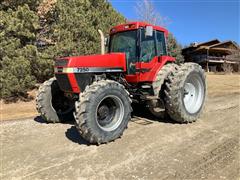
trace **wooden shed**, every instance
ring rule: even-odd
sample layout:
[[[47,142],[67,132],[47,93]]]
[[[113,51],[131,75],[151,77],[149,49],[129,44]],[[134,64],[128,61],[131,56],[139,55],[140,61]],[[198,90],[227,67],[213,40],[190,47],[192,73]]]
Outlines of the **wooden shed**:
[[[207,71],[225,71],[225,68],[228,68],[233,71],[239,71],[240,55],[240,49],[238,44],[232,41],[229,41],[221,42],[217,39],[201,43],[192,43],[189,47],[182,49],[182,53],[186,62],[195,62],[199,64]]]

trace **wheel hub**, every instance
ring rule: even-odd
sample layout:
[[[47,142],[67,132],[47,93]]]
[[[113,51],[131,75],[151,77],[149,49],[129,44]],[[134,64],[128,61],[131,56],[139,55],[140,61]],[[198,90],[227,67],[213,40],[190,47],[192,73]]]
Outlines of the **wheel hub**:
[[[100,106],[97,112],[98,123],[102,126],[106,126],[106,125],[110,124],[113,119],[113,108],[107,106],[107,105],[104,105]]]
[[[193,114],[197,112],[201,107],[203,103],[204,97],[204,89],[202,81],[199,76],[195,75],[194,75],[188,79],[184,86],[183,100],[184,104],[185,107],[187,111],[191,114]]]
[[[185,97],[184,97],[186,102],[191,103],[193,103],[193,99],[195,98],[196,94],[196,90],[195,86],[190,83],[186,83],[184,90],[184,93]]]
[[[118,127],[121,123],[123,119],[124,109],[124,107],[122,101],[117,97],[112,95],[104,98],[102,100],[99,104],[97,108],[96,115],[96,119],[99,127],[104,130],[107,131],[112,131],[118,128]]]
[[[106,118],[109,114],[110,113],[109,108],[105,105],[101,106],[98,110],[98,114],[99,120],[102,120]]]

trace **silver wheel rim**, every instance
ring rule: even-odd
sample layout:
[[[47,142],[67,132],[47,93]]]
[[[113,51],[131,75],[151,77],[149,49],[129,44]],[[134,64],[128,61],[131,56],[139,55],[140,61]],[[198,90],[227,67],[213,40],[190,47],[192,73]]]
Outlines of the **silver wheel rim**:
[[[96,114],[95,116],[97,124],[102,130],[107,131],[113,131],[117,129],[122,122],[123,121],[124,113],[124,107],[123,103],[121,99],[114,95],[109,95],[105,97],[104,97],[99,103],[96,110]],[[111,100],[113,104],[114,107],[112,108],[114,109],[112,113],[113,113],[111,117],[110,122],[103,125],[102,123],[101,125],[101,120],[99,118],[98,112],[105,100]]]
[[[185,108],[188,112],[188,113],[192,114],[196,113],[201,109],[203,102],[204,98],[204,94],[205,92],[203,82],[200,76],[196,74],[190,76],[184,85],[184,93],[183,100]]]

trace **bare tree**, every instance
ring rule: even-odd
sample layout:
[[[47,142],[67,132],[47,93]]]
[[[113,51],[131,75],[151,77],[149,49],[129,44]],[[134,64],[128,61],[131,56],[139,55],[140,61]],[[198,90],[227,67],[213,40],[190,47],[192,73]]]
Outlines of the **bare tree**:
[[[150,23],[155,25],[164,26],[164,27],[168,25],[169,23],[169,19],[167,17],[163,17],[155,8],[153,2],[150,0],[140,0],[142,1],[137,1],[135,8],[135,10],[138,16],[138,20]]]
[[[138,20],[141,21],[143,21],[151,24],[165,27],[170,23],[170,19],[161,15],[156,9],[152,1],[150,0],[138,0],[136,4],[135,9],[138,16]],[[176,62],[179,63],[180,63],[184,62],[184,58],[181,53],[182,52],[182,48],[180,44],[179,44],[174,36],[170,33],[167,39],[167,43],[168,53],[169,55],[176,58]]]

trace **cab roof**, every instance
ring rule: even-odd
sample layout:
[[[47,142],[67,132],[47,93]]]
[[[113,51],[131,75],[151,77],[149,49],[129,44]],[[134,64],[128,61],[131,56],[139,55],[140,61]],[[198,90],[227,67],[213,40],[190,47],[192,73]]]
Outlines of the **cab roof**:
[[[152,26],[154,30],[156,30],[164,32],[166,38],[168,35],[168,30],[162,27],[149,24],[150,23],[140,22],[128,22],[128,23],[115,26],[110,30],[110,35],[113,34],[118,33],[116,32],[121,32],[126,31],[138,29],[141,27]]]

